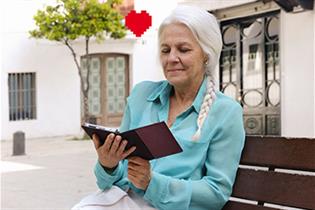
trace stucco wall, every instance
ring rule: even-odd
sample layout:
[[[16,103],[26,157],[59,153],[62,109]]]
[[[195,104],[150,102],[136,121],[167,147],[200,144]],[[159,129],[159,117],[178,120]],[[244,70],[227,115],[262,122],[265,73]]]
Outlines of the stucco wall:
[[[79,93],[77,88],[79,84],[77,75],[74,70],[74,65],[72,64],[70,55],[63,46],[51,42],[43,41],[38,41],[29,38],[28,30],[33,28],[32,16],[34,15],[37,8],[41,8],[42,2],[27,0],[4,1],[5,9],[3,12],[4,20],[4,24],[3,43],[2,48],[3,52],[2,57],[3,61],[1,77],[2,85],[1,94],[2,114],[1,121],[2,127],[1,139],[11,139],[14,132],[21,130],[25,133],[27,138],[53,136],[74,134],[79,132],[79,107],[75,104],[79,103]],[[16,73],[19,72],[36,72],[36,98],[37,116],[36,120],[9,121],[8,82],[8,73]],[[49,1],[44,2],[49,3]]]
[[[80,99],[79,78],[69,50],[65,46],[42,40],[29,39],[27,31],[33,28],[32,17],[36,10],[41,7],[42,2],[34,0],[11,0],[9,1],[0,1],[1,15],[0,26],[2,31],[0,39],[0,67],[1,71],[0,86],[1,101],[0,106],[0,139],[11,139],[14,131],[23,130],[28,138],[67,135],[80,135]],[[280,45],[281,65],[281,102],[282,106],[281,113],[282,136],[315,136],[315,66],[314,62],[315,58],[315,15],[314,11],[291,14],[281,11]],[[163,74],[158,61],[157,46],[157,30],[159,25],[164,18],[177,5],[177,0],[164,1],[148,0],[135,0],[135,11],[147,10],[153,16],[153,25],[141,38],[137,38],[131,33],[123,40],[116,41],[110,40],[102,44],[91,43],[91,53],[102,53],[111,52],[130,54],[131,87],[142,80],[163,80]],[[8,117],[8,94],[7,77],[9,72],[36,72],[37,98],[37,120],[9,122]],[[232,5],[236,1],[226,1],[225,5],[220,1],[213,1],[211,5],[206,5],[207,9],[215,9]],[[84,54],[84,43],[77,42],[75,47],[79,54]],[[204,6],[205,1],[196,1],[195,5]],[[190,3],[193,1],[179,1],[179,3]],[[246,1],[241,0],[237,3],[251,2],[251,0]],[[55,1],[44,1],[48,4]]]
[[[314,11],[309,11],[295,14],[291,13],[286,13],[282,11],[280,16],[281,20],[280,43],[281,69],[282,73],[281,78],[281,86],[282,94],[281,98],[282,110],[281,114],[282,134],[284,136],[306,136],[310,137],[314,136],[314,71]]]
[[[157,42],[157,34],[158,28],[160,24],[167,15],[175,8],[177,4],[177,0],[160,1],[152,0],[135,0],[135,9],[138,13],[142,10],[146,10],[152,17],[152,25],[148,31],[139,39],[138,38],[138,43],[135,47],[134,53],[134,70],[133,72],[134,84],[144,80],[160,80],[164,78],[162,70],[158,59]]]
[[[25,132],[27,137],[50,136],[79,132],[73,126],[67,127],[61,122],[64,117],[70,117],[66,124],[73,124],[78,121],[73,114],[77,110],[72,108],[66,101],[67,97],[63,97],[63,94],[67,94],[70,98],[74,93],[72,87],[77,85],[76,78],[65,82],[65,78],[71,78],[70,71],[64,71],[72,68],[68,64],[64,62],[65,48],[46,42],[39,42],[29,39],[28,31],[33,27],[33,22],[32,18],[37,8],[41,8],[43,2],[28,0],[13,0],[11,1],[1,1],[1,61],[1,135],[1,139],[10,139],[15,131],[21,130]],[[37,90],[36,94],[37,120],[17,121],[9,121],[8,82],[8,73],[15,72],[36,72],[36,84]],[[54,76],[63,73],[63,77]],[[47,0],[45,3],[54,2]]]
[[[309,11],[297,13],[287,13],[281,10],[280,21],[280,40],[281,84],[281,132],[283,136],[300,137],[315,137],[315,62],[315,40],[314,36],[315,32],[315,11]],[[256,2],[250,0],[222,1],[216,0],[210,1],[196,0],[198,1],[182,0],[180,2],[197,5],[210,10],[218,9],[238,5],[245,3]],[[244,11],[244,16],[246,16],[246,11]]]
[[[181,4],[193,5],[197,5],[203,8],[207,8],[212,10],[217,9],[221,9],[223,8],[237,6],[237,5],[249,3],[257,1],[258,0],[223,0],[225,1],[219,0],[179,0],[178,2]]]
[[[0,57],[3,61],[1,71],[1,131],[0,139],[11,139],[14,132],[20,130],[25,132],[27,138],[33,138],[66,135],[80,135],[80,94],[78,73],[69,50],[63,45],[43,40],[30,39],[27,31],[33,28],[34,24],[32,18],[38,8],[42,8],[43,2],[32,0],[14,0],[2,2],[5,6],[1,5],[1,9],[5,8],[1,20],[5,20],[3,28],[4,29],[2,46],[1,48],[5,53]],[[163,79],[163,75],[157,59],[157,52],[156,47],[157,43],[156,32],[161,21],[169,11],[175,7],[177,0],[159,2],[151,0],[135,0],[135,9],[139,12],[146,9],[153,17],[153,26],[140,38],[136,38],[133,34],[129,33],[125,39],[116,41],[111,39],[102,44],[97,44],[92,41],[91,46],[90,53],[101,53],[112,52],[130,54],[131,87],[137,83],[144,80],[159,80]],[[7,80],[9,72],[36,72],[36,91],[37,119],[24,121],[9,121],[8,106],[8,91]],[[77,42],[75,48],[79,55],[84,55],[84,46],[82,42]],[[44,1],[47,5],[56,1]]]
[[[2,99],[4,95],[3,94],[2,89],[3,89],[2,87],[4,83],[3,72],[2,68],[3,69],[2,65],[3,61],[2,55],[3,55],[3,35],[4,15],[3,10],[3,1],[0,1],[0,96],[0,120],[3,116],[2,112],[3,104],[3,99]],[[3,131],[2,128],[2,120],[1,119],[0,121],[0,139],[1,139]]]
[[[313,96],[313,117],[314,121],[313,128],[313,137],[315,137],[315,9],[313,12],[313,63],[314,61],[313,66],[314,64],[313,69],[313,91],[314,89]],[[314,9],[315,7],[315,1],[314,3]]]

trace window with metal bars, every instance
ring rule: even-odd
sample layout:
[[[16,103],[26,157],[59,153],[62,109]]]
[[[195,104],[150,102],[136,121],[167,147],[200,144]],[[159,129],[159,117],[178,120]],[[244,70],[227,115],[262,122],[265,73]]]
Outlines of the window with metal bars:
[[[244,110],[244,121],[246,133],[252,135],[281,135],[281,120],[280,110],[281,106],[280,99],[280,72],[279,39],[279,11],[272,12],[253,16],[231,20],[221,22],[221,26],[223,37],[223,46],[220,63],[220,88],[224,93],[240,102]]]
[[[9,73],[8,76],[9,103],[9,121],[27,120],[36,119],[36,88],[35,73],[31,72],[32,73]]]

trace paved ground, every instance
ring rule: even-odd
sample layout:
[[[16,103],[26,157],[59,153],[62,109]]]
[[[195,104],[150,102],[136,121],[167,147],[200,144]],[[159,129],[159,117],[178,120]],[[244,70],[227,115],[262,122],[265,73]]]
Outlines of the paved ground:
[[[1,210],[68,210],[84,196],[89,193],[97,190],[93,170],[96,159],[96,155],[93,144],[90,140],[71,140],[59,137],[59,138],[40,139],[26,140],[26,155],[20,156],[12,156],[12,141],[1,142]]]

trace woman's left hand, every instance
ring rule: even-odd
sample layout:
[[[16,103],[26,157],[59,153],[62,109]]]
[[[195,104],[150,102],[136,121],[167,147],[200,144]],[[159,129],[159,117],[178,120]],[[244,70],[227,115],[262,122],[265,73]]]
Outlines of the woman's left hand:
[[[134,157],[136,156],[128,158],[128,178],[134,186],[140,189],[145,190],[146,190],[148,186],[151,179],[151,168],[150,163],[149,161],[139,157]]]

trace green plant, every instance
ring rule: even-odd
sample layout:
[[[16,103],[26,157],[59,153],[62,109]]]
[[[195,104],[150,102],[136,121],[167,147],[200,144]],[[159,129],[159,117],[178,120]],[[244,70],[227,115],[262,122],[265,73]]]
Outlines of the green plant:
[[[108,0],[103,3],[97,0],[57,0],[56,5],[52,6],[47,6],[42,10],[38,10],[34,18],[37,28],[33,30],[29,31],[31,37],[38,39],[47,39],[47,40],[59,42],[67,46],[71,52],[80,78],[80,84],[83,97],[83,121],[88,120],[90,116],[89,112],[88,101],[90,65],[89,46],[91,38],[95,37],[97,41],[103,41],[108,37],[116,39],[123,38],[126,34],[126,29],[123,23],[123,16],[115,9],[121,2],[121,0]],[[87,59],[87,76],[83,77],[81,73],[81,67],[77,57],[77,54],[73,47],[73,41],[82,39],[83,38],[85,42],[85,56]]]

